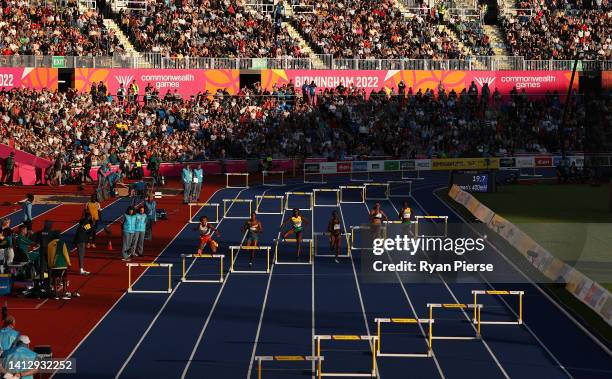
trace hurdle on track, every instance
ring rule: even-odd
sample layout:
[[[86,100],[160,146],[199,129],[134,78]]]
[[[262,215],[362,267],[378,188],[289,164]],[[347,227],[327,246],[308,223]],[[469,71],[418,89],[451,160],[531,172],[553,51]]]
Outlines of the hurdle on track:
[[[369,171],[351,171],[349,174],[349,180],[352,182],[371,182],[372,180],[371,175]],[[366,178],[365,179],[357,177],[356,174],[365,174]]]
[[[481,334],[480,332],[481,330],[481,314],[482,304],[472,304],[450,303],[443,304],[435,303],[428,303],[427,306],[429,310],[429,319],[434,319],[433,314],[433,308],[452,309],[460,310],[463,312],[468,309],[474,309],[476,316],[476,336],[431,336],[430,339],[453,340],[468,340],[479,339]]]
[[[365,203],[365,186],[341,186],[339,187],[340,193],[340,203],[342,203],[351,204],[349,203],[358,204]],[[343,190],[348,190],[346,189],[360,190],[361,196],[361,201],[348,201],[344,200],[343,195]]]
[[[418,237],[446,237],[448,233],[448,216],[415,216],[415,223],[416,221],[415,230],[415,235]],[[444,233],[441,235],[423,235],[419,233],[419,221],[421,220],[443,220],[444,224]]]
[[[340,189],[319,189],[315,188],[314,190],[313,188],[313,206],[315,207],[319,206],[320,207],[339,207],[340,205]],[[331,192],[336,193],[336,203],[334,204],[317,204],[317,196],[316,198],[317,193],[321,193],[323,192]]]
[[[268,215],[283,215],[284,213],[284,201],[285,197],[280,195],[276,196],[272,195],[257,195],[255,196],[256,200],[256,205],[255,212],[259,214]],[[281,201],[280,202],[280,206],[278,212],[263,212],[259,210],[260,206],[264,199],[277,200]]]
[[[202,209],[208,207],[215,208],[214,212],[215,218],[209,217],[209,223],[219,223],[219,203],[189,203],[189,223],[199,223],[199,220],[193,220],[193,217],[199,213]],[[198,210],[194,212],[194,207],[198,207]]]
[[[223,199],[223,217],[229,219],[249,219],[252,212],[252,199]],[[248,216],[228,216],[228,214],[229,210],[234,203],[247,203],[249,206]],[[231,203],[230,207],[227,206],[227,203]]]
[[[263,379],[263,362],[316,362],[325,360],[323,356],[318,357],[316,356],[306,356],[292,355],[290,356],[255,356],[255,360],[257,364],[258,379]],[[320,376],[317,377],[320,379]]]
[[[364,196],[365,200],[388,200],[389,198],[389,193],[390,187],[388,182],[375,182],[377,183],[371,182],[373,183],[365,183],[364,186]],[[381,187],[385,188],[384,197],[368,196],[368,188],[372,188],[375,187]]]
[[[432,357],[432,341],[433,327],[434,319],[400,318],[374,318],[377,325],[377,337],[378,341],[376,355],[383,357]],[[427,352],[423,353],[386,353],[382,352],[382,324],[412,324],[416,325],[423,324],[428,324],[427,341]]]
[[[404,223],[403,221],[397,220],[386,220],[388,221],[383,221],[384,226],[389,225],[404,225],[408,227],[410,232],[414,234],[415,224],[416,226],[417,221],[412,220],[408,223]],[[388,229],[386,226],[383,231],[384,233],[384,237],[387,238],[388,234]]]
[[[350,236],[350,240],[349,242],[351,251],[352,250],[371,250],[374,248],[370,247],[355,247],[355,231],[358,230],[371,230],[370,226],[361,226],[357,225],[359,226],[350,226],[350,231],[351,229]],[[381,228],[385,228],[386,230],[386,226],[382,225]]]
[[[303,170],[303,182],[307,184],[326,184],[325,178],[323,173],[317,172],[308,172],[307,170]],[[315,179],[310,179],[311,175]]]
[[[270,254],[271,246],[242,246],[230,246],[231,261],[230,268],[230,272],[235,273],[245,273],[254,274],[261,273],[265,274],[270,273]],[[235,268],[235,258],[237,259],[240,250],[245,250],[249,251],[253,250],[262,251],[260,250],[266,251],[266,270],[240,270]],[[238,253],[234,253],[237,249]]]
[[[313,258],[312,260],[313,252],[313,239],[302,239],[302,243],[308,244],[308,262],[295,261],[291,262],[292,261],[279,261],[279,251],[278,247],[280,242],[290,243],[294,243],[298,241],[295,238],[289,239],[280,238],[280,232],[278,238],[274,240],[275,244],[274,263],[278,265],[308,265],[312,264]]]
[[[182,264],[182,270],[181,281],[188,283],[222,283],[224,280],[224,270],[223,272],[224,264],[224,255],[220,254],[181,254]],[[190,258],[195,260],[200,259],[219,259],[220,265],[219,273],[220,273],[219,279],[189,279],[187,276],[186,260]]]
[[[507,325],[521,325],[523,322],[523,303],[524,291],[517,291],[495,290],[473,290],[472,292],[474,299],[474,304],[477,304],[477,299],[478,295],[487,295],[510,296],[519,296],[518,313],[518,317],[516,321],[485,321],[479,320],[480,324]],[[473,322],[476,324],[477,320],[476,307],[473,318]]]
[[[422,171],[418,169],[414,169],[412,170],[401,170],[401,179],[404,180],[423,180],[426,178],[421,177],[420,172]],[[416,176],[411,177],[410,174],[411,172],[415,172],[416,170]]]
[[[169,263],[127,263],[126,265],[128,268],[128,293],[146,293],[150,294],[159,293],[172,293],[172,280],[171,282],[173,264]],[[168,269],[168,286],[167,290],[137,290],[133,289],[132,277],[131,273],[132,267],[144,267],[148,268],[155,267],[163,267]]]
[[[269,186],[283,186],[285,185],[284,178],[284,171],[264,171],[266,170],[262,171],[262,185]],[[280,175],[280,183],[274,183],[266,182],[266,178],[272,176],[272,175],[276,175],[276,176]]]
[[[226,188],[249,188],[249,173],[226,173]],[[244,180],[244,185],[240,184],[241,185],[233,185],[235,184],[230,185],[230,177],[242,177],[242,180]]]
[[[296,196],[307,196],[308,198],[308,204],[309,204],[308,208],[298,208],[299,210],[306,211],[312,211],[313,207],[313,192],[286,192],[285,194],[286,198],[285,203],[285,210],[292,210],[294,209],[289,207],[290,197],[291,195]]]
[[[330,236],[330,232],[313,232],[313,241],[314,255],[318,257],[336,257],[335,253],[324,254],[319,254],[318,249],[317,237],[326,236]],[[341,233],[340,235],[345,238],[347,242],[346,246],[346,254],[339,254],[338,257],[350,257],[351,253],[351,250],[349,241],[349,237],[350,233]]]
[[[359,335],[315,335],[314,338],[316,345],[315,347],[317,360],[317,375],[320,377],[326,376],[335,377],[377,377],[376,354],[377,336]],[[371,357],[371,372],[367,373],[329,372],[331,373],[323,372],[322,362],[321,345],[321,341],[342,341],[346,342],[353,341],[368,341],[370,346]]]
[[[408,197],[412,196],[412,181],[408,180],[404,180],[400,181],[388,181],[389,187],[389,197]],[[408,194],[404,193],[400,194],[396,193],[393,192],[393,186],[397,184],[398,185],[407,185],[408,187]]]

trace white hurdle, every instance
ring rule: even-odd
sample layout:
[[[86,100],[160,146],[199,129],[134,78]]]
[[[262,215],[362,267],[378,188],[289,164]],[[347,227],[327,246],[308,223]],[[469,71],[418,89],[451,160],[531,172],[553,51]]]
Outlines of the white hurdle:
[[[226,173],[226,188],[238,188],[240,189],[249,188],[249,173]],[[230,177],[236,177],[234,176],[243,177],[245,180],[244,186],[240,185],[230,185]]]
[[[284,171],[268,171],[264,170],[263,172],[262,170],[262,185],[267,186],[283,186],[285,185],[284,178]],[[280,183],[274,183],[266,182],[266,178],[273,175],[280,175]]]
[[[307,196],[309,201],[309,205],[308,208],[296,208],[302,211],[312,211],[313,209],[313,192],[286,192],[285,197],[286,195],[285,206],[285,210],[292,210],[296,207],[290,207],[289,205],[290,201],[290,197],[291,195],[296,196]]]
[[[316,188],[314,189],[313,190],[313,206],[316,207],[335,207],[335,208],[340,206],[340,189],[320,189]],[[326,192],[332,192],[336,194],[336,203],[334,204],[317,204],[317,193],[324,193]]]
[[[268,215],[283,215],[284,213],[284,203],[285,197],[280,195],[275,196],[273,195],[257,195],[255,196],[256,200],[256,206],[255,211],[257,214]],[[276,200],[280,200],[280,204],[279,211],[277,212],[264,212],[260,211],[260,208],[261,204],[264,200],[265,199]]]
[[[252,199],[223,199],[223,217],[229,219],[249,219],[252,212]],[[248,215],[244,216],[228,216],[228,214],[229,210],[234,203],[247,203],[249,207]],[[230,207],[227,206],[228,203],[231,203]]]

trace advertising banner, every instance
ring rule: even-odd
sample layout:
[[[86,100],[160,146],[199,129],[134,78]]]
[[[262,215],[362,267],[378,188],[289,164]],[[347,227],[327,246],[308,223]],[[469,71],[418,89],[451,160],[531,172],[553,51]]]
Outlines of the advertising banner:
[[[352,164],[352,171],[355,172],[364,172],[368,171],[368,162],[364,161],[353,161]]]
[[[529,168],[534,167],[534,157],[529,156],[531,157],[516,157],[516,167],[521,168]]]
[[[28,88],[38,90],[46,89],[51,90],[57,90],[58,86],[58,70],[54,68],[0,68],[0,88],[3,88],[8,91],[14,88]]]
[[[400,166],[400,162],[398,161],[385,161],[384,166],[384,170],[387,171],[399,171]]]
[[[320,169],[320,163],[305,163],[304,166],[304,171],[308,173],[319,173]]]
[[[431,170],[432,168],[432,160],[428,159],[419,159],[415,160],[415,169],[418,170],[422,171],[425,170]]]
[[[454,89],[458,94],[463,88],[468,88],[472,82],[476,85],[480,94],[485,82],[489,86],[491,93],[497,88],[504,97],[508,97],[511,90],[515,87],[520,93],[523,89],[527,93],[534,96],[544,96],[547,91],[565,92],[569,86],[571,71],[452,71],[430,70],[266,70],[261,70],[262,85],[267,91],[291,82],[297,88],[301,88],[302,84],[314,82],[317,88],[317,92],[328,88],[336,88],[341,84],[346,87],[355,87],[363,90],[368,94],[373,91],[383,90],[390,92],[393,88],[397,94],[398,85],[401,81],[415,93],[419,90],[436,89],[441,85],[449,92]],[[575,88],[579,84],[575,81]]]
[[[338,162],[337,165],[337,172],[351,172],[351,162]]]
[[[499,168],[499,158],[456,158],[452,159],[432,159],[432,170],[467,170],[490,169],[494,169]]]
[[[368,161],[368,171],[371,172],[375,172],[384,171],[384,166],[385,162],[383,161]]]
[[[115,94],[122,83],[126,89],[134,80],[138,84],[140,96],[144,94],[145,88],[149,83],[159,91],[161,98],[169,91],[173,93],[175,89],[185,98],[198,93],[207,91],[214,93],[219,89],[226,89],[231,94],[236,94],[239,90],[239,70],[193,70],[171,69],[105,69],[92,69],[82,68],[75,70],[75,89],[81,92],[88,92],[94,83],[104,82],[110,94]]]
[[[553,165],[553,157],[551,156],[536,156],[534,159],[536,168],[537,167],[552,167]]]
[[[337,171],[337,166],[336,162],[321,162],[320,164],[319,162],[320,168],[320,173],[324,173],[329,174],[338,172]]]
[[[407,160],[403,161],[400,161],[400,169],[404,171],[410,171],[415,170],[415,161],[413,160]]]
[[[499,161],[499,167],[502,168],[514,168],[516,164],[516,162],[515,158],[500,158]]]

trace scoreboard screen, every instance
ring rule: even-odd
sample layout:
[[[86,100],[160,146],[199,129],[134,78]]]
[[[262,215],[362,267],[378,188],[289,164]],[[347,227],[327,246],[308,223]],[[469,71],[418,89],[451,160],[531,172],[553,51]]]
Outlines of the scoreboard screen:
[[[472,192],[494,192],[494,175],[490,172],[479,172],[457,171],[452,173],[452,184],[455,184],[465,191]]]

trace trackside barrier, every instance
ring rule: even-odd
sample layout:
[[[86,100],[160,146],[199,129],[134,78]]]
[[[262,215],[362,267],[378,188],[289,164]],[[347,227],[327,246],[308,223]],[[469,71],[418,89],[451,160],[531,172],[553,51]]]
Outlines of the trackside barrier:
[[[224,280],[224,263],[224,255],[220,254],[181,254],[182,264],[182,270],[181,281],[188,283],[222,283]],[[212,260],[214,259],[218,259],[220,263],[219,266],[219,274],[220,274],[218,279],[189,279],[187,276],[186,259],[208,259]]]
[[[434,319],[400,318],[376,318],[375,321],[377,325],[377,336],[378,340],[377,349],[377,356],[386,357],[432,357],[432,341],[433,327]],[[415,325],[424,324],[428,324],[427,341],[427,352],[423,353],[386,353],[382,352],[382,324],[411,324]]]
[[[127,263],[126,265],[128,268],[128,293],[146,293],[150,294],[159,293],[172,293],[172,280],[171,282],[172,270],[173,264],[169,263]],[[132,267],[143,267],[150,268],[157,267],[168,268],[168,285],[167,290],[137,290],[133,289],[132,276]]]

